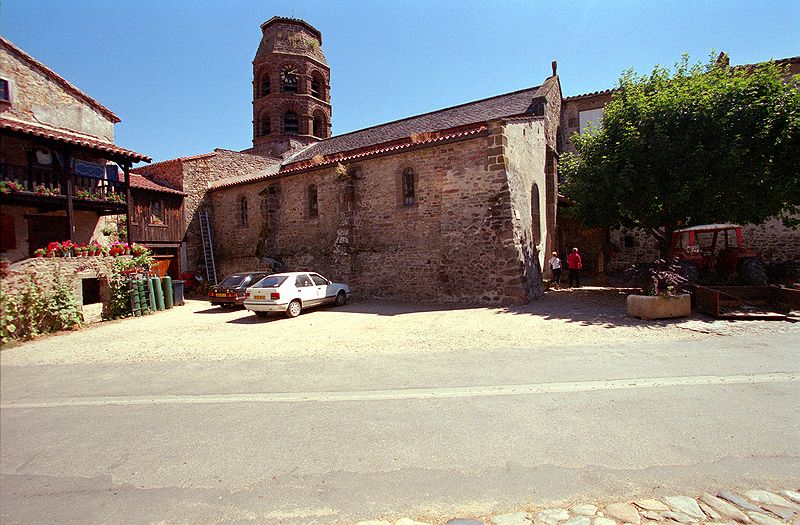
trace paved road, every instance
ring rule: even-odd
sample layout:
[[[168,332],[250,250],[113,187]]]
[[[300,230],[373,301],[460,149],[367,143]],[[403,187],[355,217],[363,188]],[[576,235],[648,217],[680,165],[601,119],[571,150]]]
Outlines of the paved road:
[[[674,494],[695,494],[706,489],[796,487],[800,481],[800,347],[796,331],[786,333],[713,337],[700,341],[639,344],[635,341],[610,347],[564,345],[559,348],[474,350],[470,351],[222,361],[5,366],[0,369],[0,523],[145,523],[167,521],[194,523],[322,523],[382,517],[409,516],[430,519],[504,512],[547,503]]]

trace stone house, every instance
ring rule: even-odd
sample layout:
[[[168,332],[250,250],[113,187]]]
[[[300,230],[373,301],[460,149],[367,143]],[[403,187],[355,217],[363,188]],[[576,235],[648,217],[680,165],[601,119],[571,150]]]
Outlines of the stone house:
[[[625,269],[638,262],[656,260],[659,256],[658,241],[642,230],[618,229],[607,230],[598,228],[587,230],[568,218],[559,223],[560,248],[565,254],[571,245],[581,246],[584,258],[594,269],[611,272]],[[743,227],[743,235],[746,242],[766,263],[780,263],[790,261],[800,261],[800,229],[787,228],[779,219],[772,219],[761,225],[747,225]],[[575,152],[575,146],[569,138],[602,121],[603,109],[612,99],[613,90],[607,90],[567,97],[562,102],[561,128],[563,132],[560,151]],[[800,56],[775,61],[786,66],[790,75],[800,75]],[[568,206],[568,202],[561,205]]]
[[[127,176],[132,163],[151,160],[148,156],[122,148],[114,143],[114,125],[120,121],[118,116],[47,67],[4,38],[0,37],[0,257],[15,262],[31,257],[37,248],[46,247],[49,242],[70,239],[77,243],[106,240],[101,231],[106,222],[103,218],[120,216],[125,224],[132,211],[132,198],[140,189],[150,194],[172,193],[171,189],[156,185],[150,181]],[[126,238],[130,242],[146,238]]]

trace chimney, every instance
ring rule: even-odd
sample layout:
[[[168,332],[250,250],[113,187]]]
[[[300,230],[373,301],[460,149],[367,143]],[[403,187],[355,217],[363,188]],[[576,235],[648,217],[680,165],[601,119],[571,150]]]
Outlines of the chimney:
[[[556,62],[555,60],[551,62],[552,70],[552,75],[555,76],[557,75],[557,60]]]

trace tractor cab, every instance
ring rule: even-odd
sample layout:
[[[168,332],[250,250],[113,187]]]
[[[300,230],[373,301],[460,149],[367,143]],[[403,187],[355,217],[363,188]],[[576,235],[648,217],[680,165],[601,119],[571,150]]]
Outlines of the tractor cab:
[[[741,226],[730,224],[711,224],[680,229],[673,232],[669,252],[670,258],[677,258],[688,275],[701,273],[712,274],[723,279],[731,278],[738,272],[742,278],[755,284],[761,284],[766,281],[763,266],[755,257],[755,252],[744,247]],[[754,270],[753,265],[760,267]]]

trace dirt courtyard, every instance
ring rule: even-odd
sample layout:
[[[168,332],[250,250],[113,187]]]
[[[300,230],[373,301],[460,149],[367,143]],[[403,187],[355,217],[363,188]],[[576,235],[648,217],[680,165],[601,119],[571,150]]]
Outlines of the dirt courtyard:
[[[782,321],[720,321],[695,312],[692,317],[667,321],[643,321],[628,317],[625,312],[625,298],[630,290],[586,287],[581,289],[551,291],[542,299],[525,306],[508,308],[429,305],[354,299],[342,308],[326,307],[305,311],[296,320],[276,315],[263,320],[243,309],[223,310],[204,301],[190,300],[183,306],[143,317],[93,324],[79,330],[8,345],[0,354],[3,365],[179,361],[192,360],[204,361],[262,359],[285,357],[310,358],[360,354],[396,354],[420,352],[449,352],[472,349],[490,351],[497,348],[533,348],[578,345],[598,346],[626,342],[682,341],[733,335],[800,331],[795,324]]]

